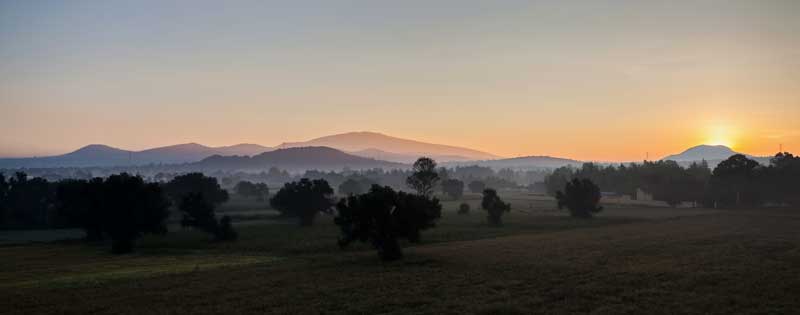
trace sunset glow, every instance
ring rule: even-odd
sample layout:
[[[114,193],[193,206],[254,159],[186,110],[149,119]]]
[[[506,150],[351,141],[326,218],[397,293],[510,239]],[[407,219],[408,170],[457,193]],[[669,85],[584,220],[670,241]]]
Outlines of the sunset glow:
[[[787,13],[800,11],[800,1],[725,1],[673,4],[645,1],[621,1],[612,5],[589,2],[500,3],[480,2],[469,5],[450,1],[388,5],[368,2],[350,5],[325,1],[301,4],[249,3],[220,9],[213,1],[183,5],[158,2],[116,6],[78,2],[46,9],[36,2],[17,1],[0,3],[0,156],[35,156],[64,153],[95,142],[130,150],[190,142],[219,146],[245,142],[270,146],[344,132],[366,130],[422,141],[469,147],[502,156],[547,155],[589,160],[627,161],[672,154],[698,144],[721,144],[755,155],[773,155],[780,145],[800,152],[800,43],[797,39],[800,21]]]

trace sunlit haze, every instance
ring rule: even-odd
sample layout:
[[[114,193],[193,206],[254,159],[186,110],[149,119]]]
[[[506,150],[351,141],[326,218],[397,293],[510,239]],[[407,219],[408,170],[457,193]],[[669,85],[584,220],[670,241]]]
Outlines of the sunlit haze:
[[[800,1],[503,1],[294,1],[290,2],[150,1],[0,1],[0,156],[28,156],[64,153],[95,142],[130,150],[190,142],[217,145],[256,143],[270,146],[344,132],[368,130],[408,139],[468,147],[504,156],[547,155],[588,160],[625,161],[669,155],[699,144],[720,144],[754,155],[773,155],[781,144],[787,150],[800,153]]]

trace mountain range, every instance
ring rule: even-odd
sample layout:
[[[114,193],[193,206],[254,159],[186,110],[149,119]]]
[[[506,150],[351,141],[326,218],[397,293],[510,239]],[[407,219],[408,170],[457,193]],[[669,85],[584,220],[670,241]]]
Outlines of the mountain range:
[[[427,156],[440,161],[457,161],[476,160],[495,159],[500,157],[493,154],[463,147],[428,143],[412,140],[393,137],[374,132],[352,132],[322,137],[303,142],[289,142],[281,144],[276,148],[284,148],[314,146],[322,146],[334,148],[361,156],[403,163],[410,163],[414,161],[420,156]]]
[[[210,147],[194,143],[189,143],[136,151],[125,150],[105,145],[97,144],[88,145],[70,153],[55,156],[24,158],[0,158],[0,168],[36,168],[59,167],[89,167],[128,166],[154,164],[175,164],[195,162],[214,155],[253,155],[272,150],[271,148],[254,144],[239,144],[231,146],[215,147]]]
[[[374,132],[351,132],[317,138],[302,142],[288,142],[272,147],[255,144],[239,144],[230,146],[212,147],[194,143],[181,144],[138,151],[126,150],[99,144],[89,145],[69,153],[55,156],[26,158],[0,158],[0,168],[104,167],[115,166],[137,166],[155,164],[191,164],[198,167],[232,168],[236,166],[243,168],[254,168],[283,165],[293,168],[305,167],[327,169],[337,165],[354,168],[377,167],[391,168],[413,163],[419,156],[428,156],[449,167],[472,165],[486,166],[496,169],[508,168],[517,169],[557,168],[563,166],[579,166],[583,161],[549,156],[531,156],[508,158],[501,158],[493,154],[463,147],[429,143],[393,137]],[[737,152],[725,146],[699,145],[678,154],[666,156],[662,160],[673,160],[684,165],[697,161],[706,160],[712,167]],[[769,157],[756,157],[747,155],[763,164],[769,163]]]
[[[89,145],[72,152],[57,156],[22,158],[0,158],[0,168],[37,168],[60,167],[81,167],[136,166],[152,164],[176,164],[196,162],[212,156],[254,156],[271,150],[304,147],[329,147],[360,157],[397,163],[411,163],[421,156],[428,156],[440,161],[461,161],[498,158],[498,156],[489,153],[462,147],[428,143],[412,140],[393,137],[373,132],[352,132],[318,138],[303,142],[288,142],[275,147],[269,147],[256,144],[241,144],[219,147],[210,147],[195,143],[180,144],[137,151],[126,150],[99,144]]]

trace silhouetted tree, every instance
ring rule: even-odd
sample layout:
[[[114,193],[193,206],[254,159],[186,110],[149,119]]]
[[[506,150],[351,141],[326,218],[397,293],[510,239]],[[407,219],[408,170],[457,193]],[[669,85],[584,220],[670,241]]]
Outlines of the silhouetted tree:
[[[104,197],[104,180],[101,178],[94,178],[90,180],[67,180],[59,182],[56,194],[56,208],[60,217],[64,217],[67,221],[69,226],[76,226],[82,228],[85,232],[87,241],[99,241],[104,239],[103,223]]]
[[[480,181],[473,181],[468,184],[468,185],[470,192],[475,193],[482,193],[486,188],[486,186],[484,182]]]
[[[794,206],[800,206],[800,184],[797,183],[800,178],[800,156],[795,156],[787,152],[782,152],[775,155],[770,161],[770,166],[767,172],[767,175],[771,184],[765,188],[769,190],[772,200],[778,203],[785,203]]]
[[[465,215],[465,214],[469,214],[470,210],[470,205],[466,203],[461,203],[459,207],[458,214]]]
[[[425,196],[430,196],[434,188],[440,179],[436,169],[436,163],[433,159],[426,157],[421,157],[413,164],[412,173],[406,180],[406,184],[420,195]]]
[[[545,184],[547,194],[551,196],[556,196],[557,192],[561,190],[566,184],[568,182],[575,176],[574,171],[571,167],[559,167],[553,171],[553,173],[546,177],[544,182]]]
[[[188,227],[197,228],[212,234],[216,231],[216,221],[214,205],[203,197],[205,196],[200,192],[194,192],[183,196],[177,207],[181,212],[183,216],[180,224],[184,227]]]
[[[103,192],[104,196],[103,229],[112,241],[112,253],[127,253],[133,250],[134,242],[144,233],[152,233],[161,234],[166,233],[165,220],[168,216],[169,200],[165,198],[160,186],[155,183],[145,183],[142,178],[122,173],[123,174],[109,176],[104,183]]]
[[[497,226],[502,225],[502,218],[503,214],[510,211],[511,207],[509,203],[503,202],[494,189],[485,189],[483,192],[483,196],[481,204],[481,207],[488,212],[488,217],[487,219],[489,224]]]
[[[206,176],[202,173],[189,173],[174,178],[169,182],[164,185],[164,190],[167,194],[174,202],[178,203],[186,196],[190,194],[201,193],[205,200],[216,206],[227,201],[229,198],[227,191],[221,188],[216,178]]]
[[[331,197],[333,194],[333,189],[329,186],[328,182],[322,179],[312,180],[304,178],[299,181],[287,183],[280,189],[270,201],[271,206],[279,211],[285,216],[300,218],[300,226],[308,226],[313,224],[313,220],[319,212],[330,212],[333,203]]]
[[[215,236],[217,240],[233,240],[237,237],[237,233],[233,229],[230,217],[225,216],[218,222],[216,217],[214,204],[204,198],[202,193],[198,192],[196,193],[191,193],[183,197],[179,204],[179,208],[183,215],[181,223],[183,227],[191,227],[199,229]]]
[[[412,242],[420,242],[420,231],[435,226],[435,222],[441,215],[441,205],[437,199],[403,192],[395,192],[392,188],[373,185],[369,192],[361,195],[352,195],[339,201],[336,207],[338,214],[334,221],[341,228],[342,236],[339,241],[339,246],[344,247],[354,241],[370,242],[378,252],[379,257],[386,262],[402,258],[402,251],[397,240],[404,238]]]
[[[447,195],[454,199],[459,199],[463,196],[464,184],[462,181],[455,179],[448,179],[441,182],[442,191]]]
[[[12,223],[18,226],[25,227],[39,227],[48,225],[48,210],[55,197],[55,186],[50,183],[46,180],[38,177],[29,179],[26,173],[18,172],[6,182],[4,201],[0,201],[5,208],[6,212],[6,223]]]
[[[567,208],[570,212],[571,216],[582,218],[591,218],[594,214],[603,210],[603,206],[597,206],[601,198],[600,188],[588,179],[578,179],[576,178],[565,184],[564,191],[558,191],[556,195],[559,209]]]
[[[6,179],[3,173],[0,173],[0,225],[4,224],[5,220],[7,204],[7,199],[9,188],[9,184]]]
[[[728,206],[732,205],[737,206],[747,205],[752,206],[760,204],[761,200],[760,190],[758,183],[761,168],[757,162],[741,154],[736,154],[721,162],[717,166],[713,171],[710,183],[713,200],[720,206]]]

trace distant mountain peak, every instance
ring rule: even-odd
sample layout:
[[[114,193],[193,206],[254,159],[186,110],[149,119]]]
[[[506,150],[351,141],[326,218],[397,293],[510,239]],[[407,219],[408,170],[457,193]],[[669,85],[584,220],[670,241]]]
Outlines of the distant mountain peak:
[[[739,153],[724,145],[712,145],[702,144],[687,149],[680,153],[664,157],[662,160],[684,161],[717,160],[722,160]]]
[[[73,151],[76,152],[82,151],[99,150],[123,150],[117,148],[102,144],[90,144]]]
[[[421,155],[463,157],[469,159],[491,159],[498,158],[498,156],[485,152],[463,147],[422,142],[415,140],[399,138],[372,131],[357,131],[325,136],[302,142],[285,142],[277,147],[282,148],[308,146],[324,146],[333,148],[348,152],[353,152],[376,153],[380,151],[392,154],[403,155]]]

